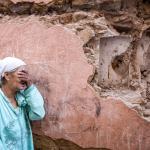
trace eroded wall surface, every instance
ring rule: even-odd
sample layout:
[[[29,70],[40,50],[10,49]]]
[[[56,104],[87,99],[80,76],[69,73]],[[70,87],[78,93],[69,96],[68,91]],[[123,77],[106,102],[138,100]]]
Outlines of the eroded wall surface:
[[[80,150],[84,149],[91,150],[97,149],[128,150],[150,150],[150,93],[150,61],[150,23],[149,19],[150,11],[148,6],[150,6],[149,1],[138,1],[134,0],[130,4],[125,0],[112,1],[108,0],[94,1],[85,1],[75,0],[71,1],[35,0],[29,0],[23,1],[19,0],[5,1],[0,1],[0,10],[1,14],[0,25],[0,58],[7,56],[13,56],[20,57],[29,64],[29,69],[34,82],[38,86],[44,97],[45,102],[46,116],[43,121],[37,122],[33,122],[33,127],[35,146],[37,150],[59,149],[68,150]]]

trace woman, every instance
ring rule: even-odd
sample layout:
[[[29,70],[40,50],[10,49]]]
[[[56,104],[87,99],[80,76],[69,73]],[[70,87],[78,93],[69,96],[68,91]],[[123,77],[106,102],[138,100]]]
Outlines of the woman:
[[[29,120],[38,120],[43,118],[45,114],[44,108],[43,105],[43,99],[40,93],[36,87],[32,83],[29,77],[28,71],[27,71],[25,62],[17,58],[11,57],[7,57],[0,61],[0,79],[1,83],[0,94],[0,150],[34,150],[33,146],[32,133]]]

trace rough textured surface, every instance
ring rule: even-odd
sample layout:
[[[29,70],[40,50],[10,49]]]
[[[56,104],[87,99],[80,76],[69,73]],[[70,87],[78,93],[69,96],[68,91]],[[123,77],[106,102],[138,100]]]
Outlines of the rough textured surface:
[[[15,3],[22,2],[28,2],[41,3],[45,3],[45,4],[56,1],[57,0],[10,0]]]
[[[115,0],[112,4],[112,0],[4,0],[6,1],[0,0],[0,12],[6,14],[21,14],[19,15],[26,14],[33,14],[31,13],[38,14],[49,14],[54,12],[59,14],[62,13],[72,12],[80,10],[86,10],[84,11],[93,10],[106,10],[106,11],[110,9],[112,11],[116,11],[121,9],[122,5],[122,4],[121,0]]]
[[[54,139],[64,139],[75,143],[83,148],[104,148],[118,150],[141,150],[150,150],[150,129],[150,124],[139,116],[136,111],[129,108],[120,100],[109,98],[103,99],[97,96],[91,86],[87,82],[89,76],[93,74],[93,67],[87,63],[87,61],[82,49],[83,41],[68,29],[61,26],[53,26],[49,28],[41,23],[33,16],[32,19],[24,21],[20,19],[16,23],[16,20],[5,21],[0,23],[0,48],[1,58],[5,56],[16,56],[22,58],[28,63],[34,77],[34,83],[40,88],[45,100],[46,116],[43,122],[34,122],[33,127],[34,133],[44,136],[45,135]],[[50,141],[56,144],[55,150],[59,148],[59,144],[57,145],[57,141]],[[52,147],[48,147],[50,143],[44,145],[52,150]],[[63,145],[67,145],[67,141],[63,141]],[[37,149],[40,149],[40,145],[37,144]],[[38,143],[38,140],[35,136],[35,139]],[[41,149],[46,150],[42,147]]]
[[[1,59],[3,56],[14,55],[23,58],[30,63],[30,68],[34,73],[32,75],[38,77],[33,80],[40,88],[45,98],[45,105],[47,112],[45,120],[34,124],[35,140],[36,149],[39,150],[83,150],[83,147],[91,147],[86,149],[92,150],[98,146],[97,150],[103,148],[127,150],[150,150],[149,145],[150,141],[149,137],[150,105],[150,4],[149,0],[133,0],[129,2],[128,0],[0,0],[0,47]],[[42,136],[37,137],[38,133]]]
[[[101,38],[100,41],[100,49],[99,68],[99,85],[108,87],[109,86],[113,86],[122,84],[122,85],[126,83],[128,81],[123,81],[125,80],[125,76],[127,76],[129,71],[128,72],[129,61],[126,60],[125,64],[122,59],[118,57],[122,54],[125,53],[129,46],[131,41],[131,37],[127,36],[112,36],[114,37],[109,37]]]
[[[53,139],[48,136],[43,136],[35,134],[34,135],[34,140],[36,144],[37,142],[35,149],[38,150],[61,150],[59,149],[64,150],[109,150],[111,149],[101,148],[83,148],[80,146],[70,141],[63,139]]]

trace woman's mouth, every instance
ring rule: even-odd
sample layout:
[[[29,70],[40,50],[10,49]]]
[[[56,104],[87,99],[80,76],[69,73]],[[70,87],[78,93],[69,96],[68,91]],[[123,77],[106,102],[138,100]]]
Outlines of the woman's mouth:
[[[19,88],[24,89],[27,87],[27,86],[25,81],[20,81],[20,85],[21,87]]]
[[[25,81],[21,81],[19,82],[23,85],[26,85],[26,82]]]

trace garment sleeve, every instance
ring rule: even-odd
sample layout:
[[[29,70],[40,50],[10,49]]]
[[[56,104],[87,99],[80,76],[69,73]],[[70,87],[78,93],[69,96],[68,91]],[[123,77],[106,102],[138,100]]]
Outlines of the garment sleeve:
[[[28,108],[27,109],[30,121],[31,120],[38,120],[42,119],[45,115],[44,104],[43,98],[40,93],[38,89],[37,89],[35,85],[32,85],[24,91],[25,100],[26,100]]]
[[[1,138],[2,134],[1,136],[1,126],[2,128],[1,121],[2,123],[1,118],[2,117],[0,117],[0,150],[5,150],[4,145]],[[1,116],[1,112],[0,110],[0,116]]]
[[[1,140],[1,137],[0,139],[0,150],[5,150],[5,149]]]

